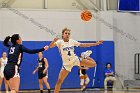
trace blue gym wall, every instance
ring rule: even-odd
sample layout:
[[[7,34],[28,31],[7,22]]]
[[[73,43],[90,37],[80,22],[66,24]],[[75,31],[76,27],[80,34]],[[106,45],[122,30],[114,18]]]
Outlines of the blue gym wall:
[[[92,85],[93,83],[93,79],[95,79],[95,83],[94,87],[99,87],[103,87],[104,79],[104,72],[106,63],[108,62],[112,63],[114,70],[114,42],[112,41],[105,41],[102,45],[94,47],[87,48],[83,48],[77,47],[75,50],[76,54],[79,55],[80,55],[81,52],[88,50],[92,50],[93,52],[94,53],[90,56],[97,62],[97,70],[95,78],[94,75],[94,68],[90,68],[87,72],[90,78],[90,82],[88,85],[88,87],[93,87]],[[37,61],[38,55],[36,54],[30,54],[24,53],[22,65],[21,63],[21,68],[20,77],[21,75],[20,89],[39,89],[38,84],[38,79],[37,72],[34,76],[32,73],[33,71],[37,66]],[[44,58],[45,56],[48,60],[49,66],[49,76],[48,80],[50,84],[51,88],[54,88],[58,77],[58,75],[62,65],[62,61],[59,53],[57,47],[53,48],[48,50],[49,51],[44,52]],[[62,86],[62,88],[79,88],[80,86],[80,82],[78,74],[78,67],[74,67],[72,70],[72,71],[65,80]],[[48,46],[50,43],[50,41],[44,42],[46,41],[24,41],[23,44],[24,45],[28,48],[31,49],[36,48],[40,48],[47,44]],[[2,41],[0,43],[0,53],[1,55],[3,51],[7,51],[7,48],[3,46]],[[84,42],[89,42],[87,41],[81,41]],[[4,89],[4,86],[1,88]],[[45,85],[44,88],[46,88]]]

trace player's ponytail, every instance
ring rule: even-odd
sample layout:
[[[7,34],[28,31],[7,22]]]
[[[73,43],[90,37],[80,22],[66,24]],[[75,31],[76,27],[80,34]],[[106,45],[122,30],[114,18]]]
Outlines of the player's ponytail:
[[[10,46],[9,42],[10,44],[10,40],[11,38],[11,43],[14,45],[18,44],[17,43],[17,39],[18,41],[20,37],[19,34],[15,34],[13,35],[11,36],[13,37],[8,36],[6,37],[3,43],[6,47],[9,47]]]
[[[3,41],[4,46],[9,47],[10,45],[9,46],[9,41],[11,37],[9,36],[7,36],[4,41],[4,43]]]

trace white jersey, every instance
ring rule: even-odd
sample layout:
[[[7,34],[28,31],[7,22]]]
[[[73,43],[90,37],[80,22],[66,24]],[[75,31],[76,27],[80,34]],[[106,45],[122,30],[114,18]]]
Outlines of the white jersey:
[[[77,46],[77,48],[80,44],[81,43],[71,39],[67,42],[62,41],[64,40],[58,40],[55,42],[61,53],[62,58],[63,62],[63,65],[68,65],[73,64],[73,61],[74,63],[76,59],[77,61],[77,57],[78,58],[74,52],[74,46]]]
[[[4,69],[5,65],[6,66],[8,59],[7,58],[5,59],[1,58],[1,69]]]
[[[1,62],[0,73],[0,77],[3,78],[4,76],[3,72],[4,70],[5,65],[6,66],[8,59],[7,58],[5,59],[1,58]]]

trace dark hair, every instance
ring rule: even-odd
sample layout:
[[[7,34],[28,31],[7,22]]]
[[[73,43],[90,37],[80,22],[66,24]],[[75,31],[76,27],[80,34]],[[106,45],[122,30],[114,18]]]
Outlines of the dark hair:
[[[2,58],[4,53],[8,54],[6,52],[2,52]]]
[[[10,46],[9,42],[11,38],[11,42],[14,46],[15,45],[18,43],[15,41],[19,40],[19,36],[20,38],[19,34],[15,34],[13,35],[11,36],[13,37],[8,36],[6,37],[3,43],[5,46],[9,47]]]
[[[43,54],[43,52],[38,52],[38,54],[41,53]]]
[[[112,66],[111,63],[107,63],[106,64],[106,68],[108,64],[110,64],[110,66]]]

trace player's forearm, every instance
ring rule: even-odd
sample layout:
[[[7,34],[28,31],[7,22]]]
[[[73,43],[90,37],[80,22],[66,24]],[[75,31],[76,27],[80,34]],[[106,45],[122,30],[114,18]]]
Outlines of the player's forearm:
[[[51,48],[55,47],[55,41],[53,41],[51,42],[49,47]]]
[[[83,67],[79,67],[79,69],[83,69]]]
[[[81,67],[81,69],[87,69],[87,67]]]
[[[44,51],[46,49],[42,48],[38,49],[34,49],[32,50],[24,47],[22,48],[23,52],[25,52],[31,54],[33,54]]]
[[[81,42],[80,47],[88,47],[100,45],[97,43],[82,43]]]
[[[45,70],[49,69],[48,68],[48,66],[45,66]]]
[[[56,46],[55,42],[60,39],[58,38],[53,38],[55,39],[51,42],[49,47],[52,48]]]
[[[36,72],[38,70],[38,66],[34,71]]]

